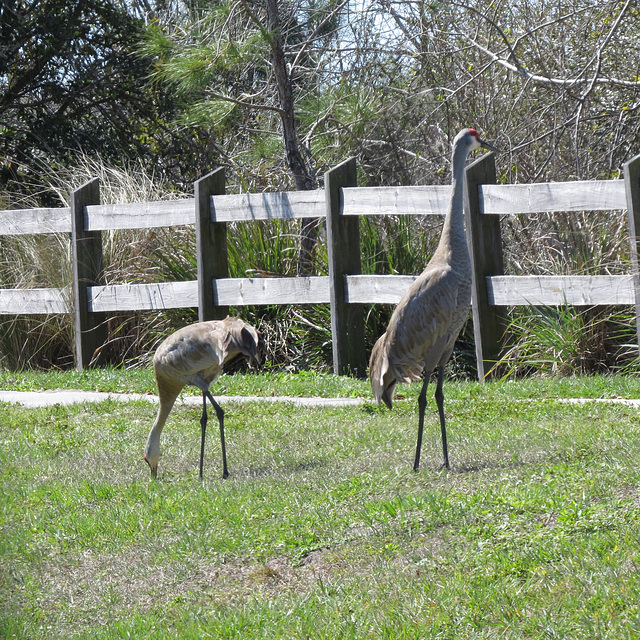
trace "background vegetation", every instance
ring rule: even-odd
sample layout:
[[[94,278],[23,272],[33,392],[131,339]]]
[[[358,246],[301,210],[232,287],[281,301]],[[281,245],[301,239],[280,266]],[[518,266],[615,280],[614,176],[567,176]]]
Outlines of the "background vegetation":
[[[461,126],[473,125],[505,151],[498,158],[499,180],[515,182],[621,177],[621,165],[638,151],[638,7],[629,0],[550,2],[411,3],[376,0],[354,4],[347,1],[226,1],[9,0],[0,6],[0,209],[64,204],[71,189],[93,174],[102,177],[105,201],[129,201],[190,196],[193,181],[216,166],[226,165],[230,192],[319,187],[325,170],[354,154],[358,159],[360,185],[448,183],[450,141]],[[634,370],[632,309],[515,309],[507,355],[508,373]],[[611,273],[629,270],[624,214],[590,214],[504,220],[508,273]],[[283,223],[244,225],[233,230],[232,275],[326,272],[321,229],[307,219],[304,227]],[[121,282],[194,277],[191,229],[105,234],[108,281]],[[300,369],[329,365],[328,309],[317,306],[237,310],[266,333],[273,366]],[[13,317],[0,319],[0,365],[7,367],[69,367],[73,362],[68,318]],[[440,228],[431,221],[362,221],[365,268],[371,272],[418,273],[427,261]],[[68,286],[68,240],[64,237],[0,238],[0,286]],[[165,331],[196,317],[189,310],[162,314],[123,314],[109,321],[110,340],[117,358],[127,363],[141,363]],[[473,339],[468,328],[460,342],[451,369],[461,375],[473,374]],[[368,315],[368,345],[383,330],[391,309],[376,306]]]

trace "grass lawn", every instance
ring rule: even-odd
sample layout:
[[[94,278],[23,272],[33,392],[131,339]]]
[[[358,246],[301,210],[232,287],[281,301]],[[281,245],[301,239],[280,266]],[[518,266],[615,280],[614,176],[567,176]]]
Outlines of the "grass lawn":
[[[148,402],[114,402],[34,409],[0,404],[0,637],[32,639],[73,638],[322,638],[456,638],[640,638],[640,415],[636,408],[610,403],[567,404],[562,397],[640,397],[640,381],[622,377],[445,384],[451,471],[440,471],[441,449],[437,413],[431,396],[420,473],[411,472],[417,424],[417,385],[399,387],[400,397],[391,413],[367,403],[360,406],[299,408],[289,403],[227,403],[226,434],[231,478],[222,481],[216,418],[209,425],[204,482],[198,481],[199,407],[177,405],[164,431],[158,481],[152,482],[141,452],[156,409]],[[366,382],[330,376],[276,374],[223,377],[212,391],[226,394],[371,396]],[[106,391],[154,392],[151,373],[106,371],[83,374],[0,374],[3,389],[78,388]]]

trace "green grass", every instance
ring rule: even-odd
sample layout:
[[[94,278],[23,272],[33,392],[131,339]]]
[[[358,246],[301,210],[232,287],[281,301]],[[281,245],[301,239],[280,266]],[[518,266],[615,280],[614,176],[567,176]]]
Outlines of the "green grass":
[[[556,400],[565,397],[640,396],[637,379],[605,377],[484,384],[455,382],[445,385],[452,470],[440,472],[441,452],[437,416],[431,397],[420,473],[411,472],[417,417],[415,398],[420,385],[404,386],[392,413],[367,404],[344,408],[299,408],[287,403],[226,404],[227,445],[231,477],[223,482],[215,420],[208,435],[204,482],[198,481],[199,408],[177,405],[165,430],[158,482],[152,482],[140,454],[156,408],[145,401],[29,409],[0,404],[0,637],[15,638],[465,638],[632,638],[640,636],[640,417],[635,408],[609,403],[568,404]],[[225,393],[316,395],[371,396],[364,381],[308,375],[269,382],[266,375],[229,376],[221,381]],[[144,372],[105,371],[62,375],[56,386],[120,391],[135,383],[137,391],[152,391],[153,380]],[[3,373],[2,388],[28,386],[22,375]],[[45,379],[32,376],[30,384],[46,386]]]
[[[480,392],[484,397],[551,398],[581,397],[592,398],[640,398],[640,376],[608,375],[582,376],[577,375],[557,378],[534,376],[515,381],[507,379],[486,384],[448,379],[446,383],[447,397],[469,397]],[[297,396],[302,397],[357,397],[372,399],[371,390],[367,380],[345,377],[338,377],[331,374],[306,371],[294,372],[275,371],[257,374],[220,376],[212,387],[212,392],[217,395]],[[27,391],[42,391],[56,389],[94,391],[122,393],[157,393],[152,368],[108,368],[88,369],[81,372],[53,370],[0,371],[0,388],[4,390]],[[396,395],[401,398],[417,398],[420,388],[419,384],[409,385],[399,385]],[[188,386],[183,392],[193,395],[201,393],[196,389]]]
[[[289,396],[347,397],[371,396],[370,388],[367,381],[308,371],[289,373],[280,371],[251,375],[221,375],[211,388],[214,394],[228,395]],[[77,389],[81,390],[122,393],[157,393],[152,368],[141,369],[105,368],[80,371],[39,371],[27,370],[19,372],[0,371],[0,388],[4,390],[27,391],[40,391],[56,389]],[[193,395],[200,395],[200,390],[188,386],[183,392]]]

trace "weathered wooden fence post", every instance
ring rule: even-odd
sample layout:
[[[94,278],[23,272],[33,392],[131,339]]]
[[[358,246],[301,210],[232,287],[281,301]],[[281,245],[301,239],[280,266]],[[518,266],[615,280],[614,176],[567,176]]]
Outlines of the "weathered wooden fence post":
[[[472,309],[478,373],[478,379],[483,381],[499,357],[501,342],[507,327],[507,317],[504,308],[489,305],[487,291],[486,277],[492,275],[502,275],[504,270],[499,216],[482,215],[481,211],[478,188],[480,184],[495,184],[496,180],[495,159],[493,154],[486,154],[466,168],[465,211],[467,240],[469,245],[472,267]]]
[[[356,158],[350,158],[325,174],[327,248],[328,252],[332,342],[333,350],[333,366],[335,375],[354,375],[361,377],[365,376],[367,364],[364,342],[364,310],[362,305],[346,303],[346,292],[345,275],[357,275],[361,273],[359,216],[341,216],[341,188],[357,186]]]
[[[85,206],[100,204],[100,181],[96,177],[71,193],[72,253],[75,346],[76,368],[80,371],[89,366],[103,364],[105,357],[103,348],[107,339],[106,314],[90,312],[88,291],[89,287],[104,284],[103,269],[102,235],[100,231],[85,231]]]
[[[640,349],[640,261],[639,256],[640,244],[640,154],[636,156],[624,164],[625,193],[627,202],[628,220],[630,239],[630,251],[635,301],[635,312],[638,344]]]
[[[198,281],[198,313],[199,321],[215,320],[224,319],[228,313],[228,306],[218,306],[214,290],[214,279],[228,278],[227,226],[227,222],[217,222],[211,206],[211,196],[225,194],[225,173],[224,168],[220,168],[203,177],[195,183],[194,190],[196,209],[196,246]]]

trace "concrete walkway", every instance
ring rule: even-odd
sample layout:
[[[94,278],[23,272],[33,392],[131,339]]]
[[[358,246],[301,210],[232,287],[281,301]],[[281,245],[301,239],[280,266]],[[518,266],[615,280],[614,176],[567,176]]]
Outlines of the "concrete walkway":
[[[572,399],[562,399],[558,401],[574,404],[583,404],[591,402],[598,403],[616,403],[636,407],[640,407],[640,399],[616,398],[576,398]]]
[[[150,394],[135,394],[96,392],[89,392],[77,390],[55,390],[53,391],[32,392],[14,391],[0,391],[0,403],[16,403],[28,407],[39,407],[90,402],[101,402],[106,400],[123,401],[144,401],[154,403],[159,401],[158,396]],[[350,406],[363,404],[367,400],[360,398],[332,398],[281,396],[214,396],[215,400],[221,404],[232,402],[286,402],[301,406]],[[202,405],[202,396],[181,395],[175,404],[187,404]]]
[[[107,400],[127,402],[132,401],[142,401],[154,403],[158,403],[158,396],[151,394],[138,394],[95,392],[89,392],[78,390],[59,390],[35,392],[5,391],[0,391],[0,403],[15,403],[28,407],[39,407],[80,403],[101,402]],[[299,406],[354,406],[361,405],[367,402],[373,402],[373,399],[357,398],[333,398],[282,396],[213,396],[221,404],[232,402],[287,402]],[[560,402],[580,404],[592,402],[597,403],[617,403],[640,408],[640,399],[610,398],[576,398],[574,399],[559,399]],[[180,395],[176,403],[178,405],[201,405],[202,400],[201,396]]]

